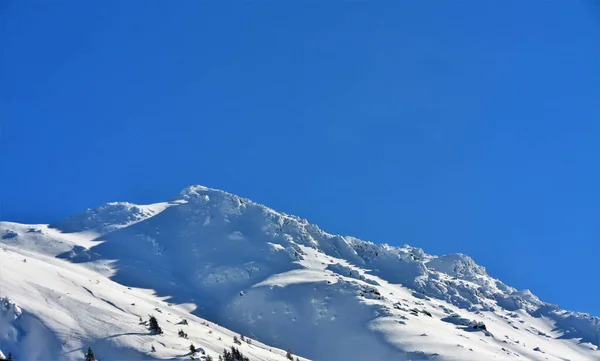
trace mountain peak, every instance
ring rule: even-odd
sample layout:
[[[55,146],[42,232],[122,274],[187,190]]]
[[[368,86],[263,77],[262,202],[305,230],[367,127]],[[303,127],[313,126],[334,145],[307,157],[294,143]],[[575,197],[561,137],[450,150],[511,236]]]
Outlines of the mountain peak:
[[[180,191],[177,197],[192,197],[196,195],[211,194],[221,194],[238,197],[233,194],[220,189],[213,188],[202,185],[191,185],[186,187]]]
[[[478,360],[491,358],[504,359],[558,360],[565,356],[579,360],[596,360],[600,343],[600,319],[567,311],[541,301],[528,290],[518,291],[493,278],[469,256],[459,253],[438,256],[428,255],[422,249],[410,246],[391,246],[328,233],[306,220],[280,212],[230,193],[200,185],[185,187],[172,201],[148,205],[114,202],[86,210],[53,225],[59,231],[5,223],[6,232],[0,240],[13,254],[10,261],[16,271],[8,274],[15,279],[8,284],[26,313],[31,291],[18,277],[34,264],[43,269],[62,267],[76,271],[68,285],[78,284],[81,298],[137,319],[137,305],[121,297],[133,289],[146,289],[168,304],[171,313],[184,305],[194,314],[260,341],[318,360],[401,359]],[[101,289],[93,278],[120,289],[113,297],[93,300]],[[93,231],[96,242],[82,242],[83,231]],[[43,306],[49,294],[41,288],[37,297]],[[335,347],[343,341],[352,340],[353,348]],[[65,294],[57,298],[58,306],[73,289],[65,288]],[[57,257],[67,264],[47,261],[48,255]],[[120,325],[124,336],[130,325]],[[133,336],[130,344],[140,349]],[[44,255],[38,259],[31,255],[36,252]],[[66,281],[57,275],[57,285]],[[171,319],[173,326],[180,320]],[[35,258],[26,264],[25,258]]]
[[[234,201],[238,202],[242,199],[247,202],[252,202],[248,200],[231,193],[227,192],[223,190],[212,188],[201,185],[194,185],[184,188],[174,199],[174,201],[186,201],[192,203],[203,203],[211,200],[216,201]]]

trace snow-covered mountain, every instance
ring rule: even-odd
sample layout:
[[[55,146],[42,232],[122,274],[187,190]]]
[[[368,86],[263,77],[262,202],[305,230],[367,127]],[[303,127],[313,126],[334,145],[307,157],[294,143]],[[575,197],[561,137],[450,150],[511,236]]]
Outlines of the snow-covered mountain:
[[[436,257],[410,246],[394,247],[326,233],[305,220],[282,213],[240,197],[222,191],[194,185],[167,202],[141,206],[128,203],[110,203],[50,225],[29,225],[1,222],[0,239],[0,350],[6,355],[11,351],[14,360],[80,360],[89,345],[101,361],[121,360],[190,359],[190,342],[202,350],[196,358],[217,357],[223,349],[234,345],[251,360],[285,360],[288,348],[295,358],[324,361],[397,360],[600,360],[600,318],[568,311],[542,301],[527,290],[519,291],[493,278],[468,256],[457,254]],[[147,329],[148,315],[154,315],[165,333],[152,336]],[[243,334],[252,342],[233,345],[233,336]],[[179,329],[188,334],[188,338],[178,337]]]

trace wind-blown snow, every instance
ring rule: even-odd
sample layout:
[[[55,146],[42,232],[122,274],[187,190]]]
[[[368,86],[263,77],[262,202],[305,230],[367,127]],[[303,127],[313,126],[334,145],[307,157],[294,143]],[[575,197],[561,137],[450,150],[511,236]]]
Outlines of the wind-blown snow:
[[[3,222],[0,231],[1,310],[0,319],[0,350],[5,354],[12,352],[16,360],[35,360],[38,355],[53,359],[81,360],[82,349],[91,345],[99,359],[188,359],[190,341],[213,356],[232,343],[233,331],[265,343],[244,344],[239,348],[253,360],[284,360],[285,349],[310,359],[327,361],[344,360],[600,360],[600,319],[584,314],[566,311],[538,299],[528,290],[518,291],[491,277],[467,255],[455,254],[436,257],[410,246],[394,247],[326,233],[305,220],[285,214],[225,192],[200,186],[191,186],[170,201],[147,206],[114,202],[79,214],[52,225],[25,225]],[[149,314],[155,314],[166,334],[153,337],[139,319],[147,320]],[[188,340],[176,336],[181,327],[190,335]],[[176,324],[184,318],[190,322],[188,326]]]

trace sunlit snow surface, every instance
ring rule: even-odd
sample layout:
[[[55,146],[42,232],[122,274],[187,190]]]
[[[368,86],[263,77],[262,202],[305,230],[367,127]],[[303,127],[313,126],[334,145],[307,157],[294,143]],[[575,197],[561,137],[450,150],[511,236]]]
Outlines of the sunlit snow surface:
[[[12,352],[14,360],[79,360],[90,345],[100,360],[189,359],[190,342],[217,360],[218,352],[233,345],[233,335],[242,333],[253,340],[251,344],[243,343],[238,348],[252,360],[286,360],[284,350],[290,349],[294,355],[320,361],[365,360],[600,360],[600,319],[567,311],[541,301],[528,291],[518,291],[491,277],[468,256],[458,254],[435,257],[411,246],[391,247],[326,233],[305,220],[284,214],[228,193],[194,185],[167,202],[141,206],[128,203],[111,203],[86,211],[52,225],[26,225],[2,222],[0,228],[0,349],[5,355]],[[150,335],[146,323],[150,314],[156,316],[165,335]],[[180,328],[188,334],[188,340],[177,336]],[[189,325],[178,324],[185,318]]]

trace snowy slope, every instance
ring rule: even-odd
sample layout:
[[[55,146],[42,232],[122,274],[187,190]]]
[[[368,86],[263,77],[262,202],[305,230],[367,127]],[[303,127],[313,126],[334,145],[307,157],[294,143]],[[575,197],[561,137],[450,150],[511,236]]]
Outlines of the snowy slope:
[[[0,349],[6,356],[10,351],[16,360],[82,360],[83,349],[91,346],[99,360],[190,359],[189,347],[192,343],[216,360],[218,353],[232,345],[234,333],[191,314],[192,304],[170,304],[150,290],[127,287],[110,280],[110,275],[115,272],[111,262],[100,261],[88,267],[53,257],[56,253],[77,245],[61,239],[55,232],[41,225],[27,227],[4,223],[3,228],[10,237],[3,239],[3,246],[0,252],[1,267],[0,312]],[[247,356],[255,360],[286,360],[284,352],[252,340],[252,344],[244,343],[238,347]],[[155,315],[163,331],[164,335],[150,335],[147,324],[149,315]],[[177,336],[179,329],[188,334],[188,340]],[[188,325],[180,324],[185,319]],[[156,351],[150,352],[153,345]]]
[[[190,341],[215,357],[219,351],[232,345],[233,331],[313,360],[600,360],[600,320],[544,303],[528,291],[516,290],[491,277],[468,256],[458,254],[435,257],[409,246],[393,247],[329,234],[299,218],[281,213],[229,193],[200,186],[188,187],[171,201],[144,206],[115,202],[84,212],[52,225],[25,225],[3,222],[0,231],[1,290],[4,304],[0,318],[0,350],[18,355],[20,360],[36,360],[36,352],[54,359],[81,359],[81,348],[90,345],[103,360],[187,359]],[[284,360],[284,352],[255,342],[239,347],[252,360]],[[166,334],[152,337],[139,319],[147,320],[149,314],[155,314]],[[177,331],[185,326],[190,339],[177,338]],[[32,346],[34,339],[44,339],[44,346]],[[189,326],[176,325],[183,317],[189,320]],[[211,326],[202,326],[207,319]]]

